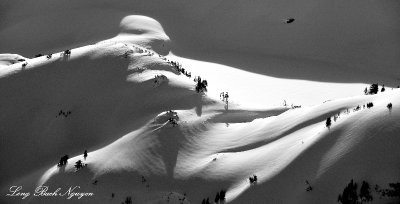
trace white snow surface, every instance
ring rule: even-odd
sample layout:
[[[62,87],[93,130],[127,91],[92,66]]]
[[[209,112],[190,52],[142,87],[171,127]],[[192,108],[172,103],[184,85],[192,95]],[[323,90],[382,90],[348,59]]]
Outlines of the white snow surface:
[[[163,27],[162,20],[140,15],[124,15],[116,11],[120,17],[119,32],[100,34],[56,47],[61,35],[47,36],[43,50],[53,51],[50,59],[45,56],[29,59],[17,54],[0,54],[0,99],[1,172],[0,179],[1,203],[122,203],[129,195],[135,203],[200,203],[205,197],[214,202],[215,193],[226,189],[226,203],[337,203],[337,197],[352,178],[359,183],[363,180],[383,186],[400,180],[400,89],[393,88],[399,71],[388,77],[388,69],[376,70],[377,80],[388,80],[386,91],[373,95],[363,95],[363,89],[368,86],[367,81],[357,80],[348,82],[329,80],[312,80],[303,78],[270,76],[261,71],[248,70],[243,63],[231,64],[236,56],[243,55],[248,66],[258,68],[265,62],[265,70],[279,61],[270,62],[270,58],[251,60],[254,53],[238,49],[235,54],[227,57],[221,56],[228,64],[200,60],[208,57],[193,58],[193,51],[186,57],[179,55],[187,47],[190,35],[178,43],[168,36],[169,28]],[[64,196],[47,197],[31,195],[25,199],[4,196],[11,186],[23,186],[23,190],[32,192],[40,185],[49,186],[51,192],[58,188],[67,189],[71,186],[79,186],[79,192],[93,192],[94,196],[68,199]],[[7,39],[13,30],[20,30],[20,26],[28,26],[32,19],[0,30],[0,38]],[[195,75],[208,81],[207,93],[195,93]],[[181,73],[169,61],[177,62],[191,74],[190,78]],[[70,157],[66,166],[57,167],[58,159],[67,153]],[[326,72],[355,76],[360,73],[335,69]],[[221,92],[230,92],[228,105],[219,98]],[[213,41],[202,47],[206,53],[212,43],[227,45],[224,41]],[[74,164],[81,159],[86,166],[76,172]],[[397,201],[377,198],[371,203],[388,203]],[[331,69],[313,61],[313,69]],[[248,177],[257,175],[257,184],[250,185]],[[84,15],[78,11],[73,11],[72,21]],[[324,123],[328,117],[332,117],[332,125],[328,129]],[[238,42],[228,49],[234,50],[246,42]],[[305,181],[309,182],[313,190],[307,193]],[[208,18],[194,12],[191,18]],[[172,117],[176,118],[176,127],[167,120]],[[71,48],[70,56],[63,54],[65,48]],[[101,18],[115,17],[111,11]],[[88,149],[88,158],[83,158],[84,149]],[[375,105],[371,108],[362,107],[370,102]],[[89,18],[95,19],[99,14],[94,12]],[[81,25],[76,25],[71,32],[79,30]],[[321,59],[331,52],[321,52]],[[257,45],[250,39],[249,48]],[[288,48],[279,48],[271,42],[279,52]],[[387,108],[388,103],[394,104],[392,110]],[[221,21],[229,16],[226,12],[224,18],[214,20]],[[163,76],[155,83],[156,75]],[[333,116],[339,114],[337,120],[333,121]],[[238,8],[231,4],[233,12]],[[209,24],[210,30],[217,24]],[[291,105],[302,107],[291,109]],[[360,110],[353,111],[360,104]],[[27,46],[24,52],[32,48]]]

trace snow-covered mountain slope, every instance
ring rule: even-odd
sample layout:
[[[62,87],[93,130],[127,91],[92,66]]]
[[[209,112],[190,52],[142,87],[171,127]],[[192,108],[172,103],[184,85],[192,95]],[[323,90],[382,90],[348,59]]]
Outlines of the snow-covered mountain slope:
[[[200,203],[206,197],[212,201],[217,192],[226,191],[226,203],[336,203],[338,195],[352,178],[357,181],[365,180],[382,186],[399,180],[400,153],[397,149],[400,142],[400,90],[387,87],[387,91],[376,95],[361,95],[365,84],[327,83],[275,78],[245,71],[215,63],[202,62],[168,54],[173,43],[157,21],[144,16],[127,16],[120,22],[121,31],[98,43],[70,49],[70,54],[59,52],[13,64],[5,63],[0,68],[0,106],[1,164],[0,184],[2,195],[6,195],[12,185],[23,186],[24,190],[33,192],[37,185],[47,185],[52,192],[59,187],[65,190],[72,186],[79,186],[79,192],[93,192],[95,196],[67,199],[63,196],[47,197],[30,196],[26,199],[2,196],[1,201],[7,203],[120,203],[131,196],[135,203]],[[208,81],[207,94],[196,93],[194,76],[200,76]],[[60,157],[67,154],[71,157],[65,166],[56,167]],[[219,99],[219,93],[228,91],[230,96],[227,104]],[[76,171],[74,165],[79,159],[87,166]],[[249,184],[249,176],[257,175],[257,184]],[[328,129],[324,123],[328,117],[332,117],[332,125]],[[313,191],[306,191],[305,180],[313,187]],[[183,66],[192,76],[188,77],[181,73]],[[375,105],[370,108],[362,107],[371,101]],[[87,148],[88,154],[86,160],[82,154]],[[300,108],[290,108],[291,104],[303,106]],[[386,108],[389,103],[394,104],[392,109]],[[285,99],[289,106],[282,106]],[[376,197],[375,203],[383,202]],[[360,110],[353,111],[360,104]]]
[[[97,203],[106,200],[112,203],[117,203],[132,195],[137,203],[167,203],[170,192],[182,199],[186,195],[187,202],[196,203],[207,197],[213,198],[215,193],[223,189],[227,191],[226,198],[228,202],[241,203],[335,203],[337,196],[350,179],[364,180],[381,185],[398,180],[398,168],[400,157],[397,148],[400,142],[398,135],[400,114],[397,107],[389,111],[386,107],[388,101],[398,105],[400,92],[398,90],[375,96],[365,96],[329,102],[315,107],[290,110],[277,116],[257,120],[247,123],[234,123],[227,126],[223,121],[213,122],[213,118],[218,117],[219,111],[208,111],[199,118],[193,110],[176,111],[179,118],[177,127],[168,123],[168,113],[161,113],[141,128],[127,134],[108,145],[90,152],[86,160],[80,155],[70,159],[66,167],[60,168],[54,165],[40,177],[28,176],[25,180],[19,181],[21,185],[34,180],[41,184],[66,188],[79,184],[83,192],[93,192],[97,195],[93,198],[84,198],[83,202],[92,202]],[[325,119],[339,113],[340,117],[332,125],[330,129],[325,127]],[[373,101],[374,107],[353,112],[352,108]],[[82,160],[87,166],[76,172],[73,166],[77,160]],[[257,175],[258,181],[256,185],[250,185],[247,178],[252,175]],[[310,182],[314,190],[306,193],[305,179]],[[58,198],[57,202],[70,202],[62,198]],[[42,202],[37,198],[32,198],[31,202]],[[118,195],[111,199],[111,194]],[[345,112],[350,108],[350,113]]]
[[[12,64],[20,62],[17,60],[23,61],[21,60],[25,60],[27,59],[21,56],[22,55],[14,54],[0,54],[0,67],[6,68],[4,67]]]
[[[341,0],[333,2],[329,0],[306,0],[301,2],[290,0],[254,0],[250,2],[237,0],[223,0],[205,1],[189,0],[184,2],[177,0],[167,0],[141,1],[121,0],[117,3],[107,0],[87,1],[75,0],[65,1],[43,0],[28,1],[24,0],[1,1],[0,12],[0,53],[18,53],[29,58],[40,52],[48,53],[84,45],[113,37],[119,31],[118,24],[123,17],[133,14],[145,15],[156,19],[161,23],[172,40],[172,52],[183,57],[222,64],[274,77],[312,80],[316,81],[358,83],[384,83],[389,86],[399,86],[399,57],[400,53],[398,36],[400,31],[399,20],[400,2],[395,0],[376,1],[372,0]],[[294,22],[288,25],[284,22],[289,18],[295,18]]]

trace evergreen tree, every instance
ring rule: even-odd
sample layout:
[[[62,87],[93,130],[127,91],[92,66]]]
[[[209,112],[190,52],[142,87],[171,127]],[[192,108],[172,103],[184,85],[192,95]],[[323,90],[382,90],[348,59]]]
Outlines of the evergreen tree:
[[[223,201],[225,200],[226,191],[225,190],[221,190],[219,196],[220,196],[220,200]]]
[[[209,86],[208,85],[208,84],[207,80],[203,80],[202,82],[205,87]]]
[[[358,197],[357,192],[357,183],[354,182],[354,183],[351,189],[351,194],[352,202],[353,200],[356,204],[357,202]]]
[[[400,183],[389,183],[390,188],[392,188],[388,191],[388,195],[391,197],[399,197],[400,199]]]
[[[207,88],[208,84],[207,80],[201,80],[200,76],[199,78],[198,76],[197,82],[195,88],[196,92],[207,92]]]
[[[384,92],[385,90],[384,83],[381,89],[381,92]]]
[[[330,128],[331,124],[331,119],[329,116],[326,121],[326,127]]]
[[[58,167],[60,167],[67,164],[68,162],[69,156],[67,155],[63,155],[65,156],[61,157],[59,164],[58,162]]]
[[[378,84],[373,84],[370,86],[369,93],[370,94],[377,94],[378,92]]]
[[[202,85],[200,80],[197,80],[196,87],[195,86],[196,92],[200,93],[199,92],[201,91]]]
[[[249,177],[250,184],[252,184],[254,181],[253,177]]]
[[[351,181],[343,191],[342,195],[339,195],[338,199],[340,203],[345,204],[357,204],[358,197],[357,192],[357,184],[353,182],[353,178]]]
[[[367,86],[364,90],[364,94],[367,95],[368,95],[368,91]]]
[[[370,191],[370,187],[368,183],[364,181],[363,181],[360,189],[360,193],[359,195],[360,199],[364,202],[372,201],[372,197]]]
[[[127,197],[125,201],[125,204],[132,204],[132,198],[131,197]]]
[[[214,200],[216,202],[214,203],[218,203],[220,199],[219,192],[218,191]]]
[[[84,156],[83,154],[85,161],[87,157],[88,156],[87,151],[86,149],[84,152]]]
[[[83,161],[79,160],[75,163],[74,167],[75,165],[76,170],[78,170],[83,167],[82,162]]]

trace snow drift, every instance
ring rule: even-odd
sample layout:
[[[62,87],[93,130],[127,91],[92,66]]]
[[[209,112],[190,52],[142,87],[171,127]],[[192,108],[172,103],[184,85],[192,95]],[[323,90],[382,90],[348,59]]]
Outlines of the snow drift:
[[[364,180],[382,186],[399,181],[400,154],[398,150],[400,125],[400,90],[387,87],[387,91],[376,95],[361,95],[370,76],[349,81],[361,83],[338,83],[335,77],[316,81],[305,81],[301,75],[285,79],[262,75],[269,71],[260,69],[261,59],[251,61],[252,51],[242,56],[253,72],[241,70],[246,66],[230,58],[240,52],[222,58],[221,63],[196,60],[193,49],[187,49],[192,44],[204,49],[213,44],[221,45],[233,50],[246,44],[245,49],[258,49],[256,41],[242,41],[230,46],[217,35],[213,40],[206,34],[207,44],[198,43],[199,36],[181,38],[175,30],[171,38],[167,35],[170,24],[164,27],[156,20],[143,16],[125,16],[116,11],[109,22],[117,16],[121,19],[119,31],[111,29],[98,35],[72,40],[70,35],[65,35],[69,44],[57,45],[60,37],[48,36],[38,48],[52,54],[30,59],[16,54],[0,55],[0,106],[1,164],[0,186],[2,194],[1,201],[7,203],[76,203],[120,203],[130,196],[135,203],[199,203],[206,198],[213,200],[217,192],[226,191],[226,203],[336,203],[338,195],[352,178],[359,182]],[[94,196],[67,199],[63,196],[45,197],[31,195],[25,199],[4,196],[11,186],[23,186],[25,191],[33,192],[38,185],[67,189],[71,186],[79,186],[79,192],[93,192]],[[209,82],[208,92],[204,94],[195,92],[194,76],[200,76]],[[377,78],[395,84],[397,73],[387,76],[392,67],[388,65],[388,69],[377,74]],[[259,53],[286,52],[297,56],[297,51],[289,52],[289,45],[278,46],[271,42],[273,49]],[[6,39],[16,30],[23,28],[13,24],[0,32],[0,37]],[[231,15],[223,12],[215,24],[205,25],[194,30],[210,27],[207,32]],[[66,166],[58,167],[57,161],[65,154],[71,155]],[[219,94],[226,91],[230,93],[229,102],[220,101]],[[172,62],[178,62],[192,77],[185,76]],[[30,53],[29,46],[17,45],[24,55]],[[396,202],[392,199],[375,198],[374,203]],[[316,56],[321,59],[338,50],[333,49]],[[83,161],[84,167],[76,171],[74,165],[77,160]],[[326,118],[336,116],[329,129],[325,124]],[[258,179],[256,184],[249,183],[249,177],[255,175]],[[193,16],[207,22],[206,17],[194,12]],[[23,27],[36,20],[22,20]],[[4,40],[3,45],[11,50],[10,41]],[[61,51],[72,47],[70,56]],[[188,53],[187,57],[177,56],[186,49]],[[196,59],[211,59],[209,53]],[[363,108],[369,101],[375,105],[371,108]],[[77,11],[76,19],[86,16]],[[243,33],[233,34],[233,39],[239,38]],[[240,7],[230,3],[233,11]],[[394,104],[391,110],[386,107],[388,103]],[[227,33],[234,28],[223,27]],[[313,187],[313,191],[307,191],[308,184]],[[77,25],[76,31],[87,26]],[[87,148],[88,158],[82,155]],[[138,8],[147,9],[138,2]],[[245,21],[238,21],[237,25],[243,25]],[[292,104],[302,108],[289,108]],[[306,56],[315,55],[311,50]],[[319,64],[313,61],[314,69]],[[353,110],[360,105],[360,110]]]

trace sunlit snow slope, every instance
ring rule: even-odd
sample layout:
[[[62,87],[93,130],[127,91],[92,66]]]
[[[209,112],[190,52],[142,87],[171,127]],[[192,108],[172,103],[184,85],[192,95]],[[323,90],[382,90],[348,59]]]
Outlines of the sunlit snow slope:
[[[383,186],[400,180],[400,136],[400,90],[387,87],[385,92],[374,95],[362,95],[366,83],[341,83],[309,81],[296,79],[283,79],[245,71],[236,67],[181,57],[170,52],[174,41],[170,39],[161,24],[150,17],[133,15],[122,18],[119,32],[92,43],[71,48],[71,54],[67,55],[60,50],[49,57],[45,56],[29,59],[16,54],[0,54],[0,105],[1,167],[0,182],[2,203],[120,203],[130,196],[134,203],[200,203],[208,197],[212,203],[217,192],[226,191],[226,203],[336,203],[338,195],[352,178],[359,183],[363,180]],[[31,196],[26,198],[5,196],[12,185],[23,186],[24,191],[34,192],[36,185],[47,185],[51,192],[58,188],[67,189],[71,186],[79,186],[79,192],[92,192],[95,196],[69,199],[64,196],[47,197]],[[207,93],[196,93],[194,76],[200,76],[208,81]],[[67,153],[70,157],[66,166],[56,167],[60,157]],[[227,104],[219,99],[219,93],[228,91],[230,96]],[[173,63],[181,64],[192,76],[187,78]],[[376,194],[373,203],[396,202],[396,200],[385,198],[379,199]],[[74,164],[81,159],[86,166],[76,172]],[[249,176],[257,175],[257,184],[249,184]],[[328,117],[332,117],[332,125],[328,129],[324,123]],[[375,105],[370,108],[362,107],[371,101]],[[306,180],[314,188],[308,192]],[[89,157],[84,158],[83,153],[87,148]],[[392,109],[386,108],[389,103],[394,104]],[[291,104],[302,107],[292,109]],[[353,111],[360,104],[360,110]],[[178,125],[172,124],[171,117]]]

